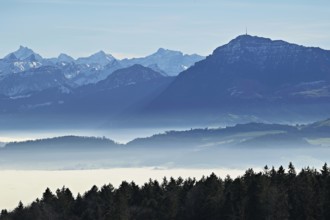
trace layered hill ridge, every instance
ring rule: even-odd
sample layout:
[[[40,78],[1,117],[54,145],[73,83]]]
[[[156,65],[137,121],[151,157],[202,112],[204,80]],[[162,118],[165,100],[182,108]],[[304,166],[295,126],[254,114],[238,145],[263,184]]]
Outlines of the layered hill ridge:
[[[330,140],[321,142],[321,140],[330,136],[330,119],[303,125],[270,124],[264,123],[257,123],[253,122],[244,124],[237,124],[233,126],[229,126],[222,128],[215,128],[193,129],[181,131],[169,131],[142,138],[137,138],[125,144],[121,144],[105,137],[99,138],[95,137],[69,136],[65,136],[53,138],[41,139],[18,142],[11,142],[6,144],[4,149],[9,150],[20,150],[34,148],[49,150],[53,148],[62,147],[58,150],[66,150],[69,148],[86,148],[95,149],[100,146],[138,148],[138,147],[154,149],[166,147],[167,148],[190,148],[191,150],[197,147],[206,147],[201,150],[210,150],[205,146],[214,147],[234,147],[232,148],[249,147],[251,148],[258,147],[264,148],[270,145],[272,148],[293,147],[307,147],[312,148],[322,146],[330,147]]]

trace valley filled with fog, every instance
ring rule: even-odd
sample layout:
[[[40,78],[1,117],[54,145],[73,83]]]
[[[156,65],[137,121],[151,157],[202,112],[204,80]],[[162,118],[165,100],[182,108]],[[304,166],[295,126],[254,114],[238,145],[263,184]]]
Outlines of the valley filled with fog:
[[[200,178],[213,172],[223,178],[227,175],[234,177],[243,175],[246,169],[253,168],[257,171],[262,169],[265,165],[272,167],[287,166],[291,161],[297,169],[306,168],[306,164],[311,167],[321,167],[328,159],[328,154],[330,145],[329,120],[323,120],[312,123],[296,125],[253,123],[239,124],[230,126],[209,128],[178,128],[171,130],[156,128],[151,129],[125,128],[110,130],[45,130],[36,132],[36,130],[11,132],[3,133],[2,141],[7,141],[0,149],[0,172],[1,180],[0,187],[7,190],[1,192],[0,207],[8,209],[14,208],[21,199],[26,204],[41,196],[46,187],[50,187],[53,191],[64,186],[68,187],[76,194],[83,193],[93,185],[101,186],[109,182],[117,186],[123,181],[133,181],[139,184],[147,182],[150,178],[160,180],[164,177],[193,177]]]

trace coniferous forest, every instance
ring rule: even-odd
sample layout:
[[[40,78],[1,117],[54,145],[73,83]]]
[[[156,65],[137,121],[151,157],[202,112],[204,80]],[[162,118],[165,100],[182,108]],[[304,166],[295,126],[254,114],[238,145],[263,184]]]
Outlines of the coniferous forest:
[[[43,220],[47,219],[70,220],[82,219],[86,220],[109,219],[158,219],[194,219],[198,220],[205,219],[248,219],[252,220],[267,219],[292,219],[296,220],[303,219],[330,219],[330,171],[326,163],[320,171],[307,167],[297,172],[291,162],[286,170],[282,166],[277,169],[265,166],[263,172],[256,172],[251,169],[247,170],[244,175],[233,179],[227,176],[224,180],[212,174],[199,180],[193,179],[172,178],[168,179],[164,178],[162,182],[151,180],[140,187],[134,183],[122,182],[119,188],[114,188],[111,184],[98,188],[94,186],[86,193],[75,198],[69,189],[64,187],[53,193],[47,188],[41,198],[26,206],[21,203],[12,211],[2,210],[0,220]]]

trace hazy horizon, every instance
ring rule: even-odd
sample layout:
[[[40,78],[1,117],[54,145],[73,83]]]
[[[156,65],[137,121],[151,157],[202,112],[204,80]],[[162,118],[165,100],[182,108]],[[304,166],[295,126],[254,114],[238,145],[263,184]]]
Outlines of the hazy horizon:
[[[76,58],[86,56],[101,50],[113,54],[116,58],[133,57],[141,57],[154,52],[160,47],[182,51],[188,54],[208,55],[217,47],[226,43],[238,35],[245,34],[247,28],[249,34],[285,40],[308,46],[317,46],[326,49],[330,49],[330,44],[328,40],[330,35],[328,22],[330,14],[328,13],[329,1],[320,0],[321,4],[305,0],[266,2],[255,0],[247,2],[242,0],[232,1],[215,1],[183,0],[179,2],[169,1],[158,1],[144,0],[137,2],[130,0],[124,0],[119,3],[102,0],[91,1],[61,0],[6,0],[1,2],[0,17],[2,21],[1,36],[7,43],[0,48],[0,58],[17,49],[19,45],[24,45],[47,57],[57,57],[61,52],[66,53]],[[11,21],[7,23],[3,21]]]

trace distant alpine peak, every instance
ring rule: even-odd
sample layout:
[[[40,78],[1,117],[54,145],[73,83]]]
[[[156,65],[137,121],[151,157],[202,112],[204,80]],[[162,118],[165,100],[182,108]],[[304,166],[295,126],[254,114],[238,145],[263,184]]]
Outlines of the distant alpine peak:
[[[165,53],[165,52],[170,50],[163,48],[159,48],[157,51],[157,53]]]
[[[78,58],[77,63],[84,64],[99,64],[103,66],[105,66],[110,63],[114,61],[115,59],[111,54],[107,54],[102,50],[98,51],[100,52],[95,53],[88,57],[80,58]]]
[[[90,56],[90,58],[94,58],[99,60],[102,65],[102,61],[104,64],[108,64],[108,63],[113,61],[114,60],[116,59],[110,54],[107,54],[102,50]]]
[[[101,50],[97,52],[93,54],[91,55],[93,56],[107,56],[107,54],[102,50]]]
[[[107,57],[113,58],[114,57],[110,54],[105,53],[103,50],[101,50],[91,55],[92,56]]]
[[[14,52],[11,53],[6,56],[5,59],[11,59],[13,58],[12,54],[13,55],[19,60],[25,60],[30,57],[32,56],[33,57],[37,60],[39,61],[43,59],[42,58],[38,53],[37,55],[34,51],[27,47],[21,46],[20,45],[19,49]]]
[[[19,50],[17,50],[13,53],[34,53],[33,50],[27,47],[20,45],[18,49]]]
[[[155,54],[160,55],[169,55],[171,54],[182,55],[184,54],[180,51],[171,50],[162,48],[159,48]]]
[[[58,56],[58,61],[61,62],[72,62],[75,60],[70,56],[66,54],[62,53]]]

